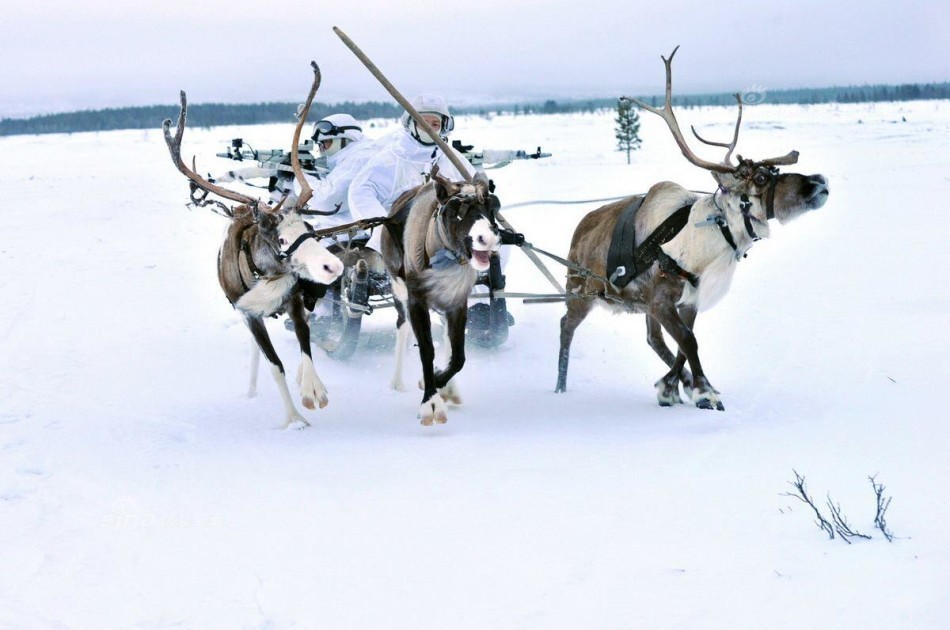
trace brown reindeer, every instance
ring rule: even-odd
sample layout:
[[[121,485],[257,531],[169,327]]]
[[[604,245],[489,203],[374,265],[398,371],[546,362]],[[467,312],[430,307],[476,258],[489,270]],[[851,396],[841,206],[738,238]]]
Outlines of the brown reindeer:
[[[739,112],[732,143],[702,142],[728,149],[722,164],[701,160],[689,148],[672,111],[671,65],[676,48],[668,59],[662,56],[666,69],[666,102],[662,111],[630,98],[642,108],[663,117],[685,157],[695,165],[711,172],[719,187],[713,194],[697,194],[669,181],[656,184],[644,195],[634,196],[605,206],[586,215],[574,232],[568,259],[591,273],[569,271],[567,282],[567,312],[561,321],[560,346],[556,392],[565,392],[570,348],[575,330],[597,302],[616,310],[646,314],[648,344],[671,369],[656,384],[659,403],[664,406],[680,403],[679,382],[699,408],[724,410],[723,404],[701,367],[693,327],[698,311],[712,307],[728,290],[736,265],[755,241],[769,235],[769,218],[785,223],[826,203],[829,192],[825,176],[779,173],[777,166],[797,163],[798,154],[795,150],[782,157],[756,161],[738,157],[738,165],[731,162],[741,123],[742,103],[738,94]],[[663,329],[675,340],[679,350],[675,358],[664,341]],[[608,257],[617,262],[618,251],[629,263],[608,269]],[[612,241],[623,244],[610,252]]]
[[[199,205],[213,204],[232,220],[218,254],[218,276],[221,287],[230,302],[242,315],[255,340],[256,346],[252,368],[249,396],[255,395],[259,353],[263,353],[272,365],[272,373],[282,396],[285,414],[284,426],[310,426],[293,404],[287,387],[284,368],[272,344],[263,318],[286,312],[293,321],[302,356],[298,376],[303,406],[309,409],[322,408],[328,404],[327,391],[317,374],[312,360],[307,312],[324,293],[327,285],[337,279],[343,271],[343,263],[322,245],[298,212],[305,207],[312,194],[301,169],[297,150],[301,129],[320,83],[320,69],[312,62],[314,80],[305,106],[299,117],[292,144],[292,166],[302,189],[293,207],[282,208],[283,202],[274,208],[264,202],[215,185],[198,175],[194,167],[188,168],[181,158],[181,145],[187,114],[186,95],[181,91],[181,108],[174,137],[170,134],[171,120],[166,119],[163,124],[165,140],[175,165],[191,181],[193,201]],[[242,204],[228,209],[223,203],[206,199],[209,193]]]
[[[402,389],[401,372],[407,337],[406,315],[418,343],[423,370],[423,395],[419,416],[423,425],[447,422],[445,402],[460,402],[457,389],[451,381],[465,363],[464,341],[468,299],[479,272],[489,269],[491,255],[499,249],[500,241],[495,215],[500,202],[489,190],[489,182],[483,173],[476,174],[472,183],[454,183],[439,175],[437,166],[432,169],[430,182],[407,192],[394,203],[382,239],[382,254],[391,279],[397,311],[397,361],[393,387]],[[451,351],[446,368],[436,371],[434,365],[434,350],[429,309],[442,314],[446,323],[446,337]]]

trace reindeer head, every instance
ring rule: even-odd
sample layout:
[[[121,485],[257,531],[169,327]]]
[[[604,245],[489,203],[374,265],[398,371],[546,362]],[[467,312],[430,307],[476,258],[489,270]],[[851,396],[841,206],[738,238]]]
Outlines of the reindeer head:
[[[797,163],[799,153],[793,150],[784,156],[757,161],[745,159],[738,155],[738,164],[732,163],[731,156],[737,142],[742,116],[742,100],[739,94],[735,95],[739,110],[733,138],[729,144],[704,140],[693,127],[693,134],[703,143],[726,148],[727,152],[721,163],[709,162],[698,157],[689,148],[672,110],[671,65],[678,45],[668,58],[662,57],[666,70],[666,101],[663,110],[652,107],[637,99],[628,99],[644,109],[660,116],[666,122],[683,154],[690,162],[711,172],[718,185],[721,202],[746,214],[750,214],[762,221],[775,218],[781,223],[785,223],[810,210],[820,208],[827,200],[829,192],[826,178],[821,175],[782,174],[777,167]]]
[[[283,209],[283,201],[273,208],[263,201],[218,186],[201,177],[194,166],[190,168],[181,160],[181,146],[187,114],[187,100],[184,92],[180,92],[181,108],[174,137],[170,134],[171,120],[167,118],[163,124],[164,137],[175,165],[192,183],[192,201],[199,204],[210,203],[204,200],[208,193],[243,204],[250,210],[261,236],[270,246],[276,258],[287,266],[287,271],[321,284],[330,284],[343,273],[343,265],[340,260],[321,245],[299,213],[312,196],[312,191],[303,176],[299,161],[298,150],[300,133],[315,94],[320,84],[321,75],[317,63],[311,62],[314,73],[314,79],[306,104],[300,115],[294,136],[291,155],[293,168],[302,189],[294,207]],[[203,191],[203,196],[196,197],[196,189]],[[227,215],[234,217],[233,211],[228,211]]]
[[[285,211],[261,212],[257,221],[260,235],[271,247],[279,260],[285,264],[290,272],[299,277],[321,284],[331,284],[343,273],[344,266],[341,260],[326,249],[315,237],[311,228],[294,209]]]
[[[439,232],[449,248],[469,259],[473,268],[478,271],[486,271],[489,267],[491,254],[500,248],[500,240],[496,218],[496,212],[500,209],[500,204],[496,196],[490,193],[488,180],[484,173],[477,173],[471,183],[454,183],[438,174],[438,166],[434,166],[431,175],[434,184],[437,198],[440,206],[435,219],[439,222]]]

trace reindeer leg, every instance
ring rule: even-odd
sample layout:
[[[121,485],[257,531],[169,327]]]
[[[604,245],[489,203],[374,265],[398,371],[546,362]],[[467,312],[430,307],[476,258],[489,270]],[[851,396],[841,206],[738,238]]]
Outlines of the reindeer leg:
[[[724,410],[724,406],[720,400],[716,391],[709,382],[704,373],[698,355],[698,344],[691,328],[684,322],[672,301],[668,299],[655,305],[652,313],[676,342],[682,354],[689,363],[693,373],[694,386],[691,392],[691,398],[698,408]],[[679,356],[669,374],[679,375],[682,361]]]
[[[445,339],[442,345],[451,351],[445,369],[435,372],[435,382],[440,394],[447,403],[461,404],[461,398],[453,380],[455,375],[463,368],[465,361],[465,328],[467,317],[467,305],[460,308],[447,311],[445,317]]]
[[[690,393],[694,386],[694,382],[693,377],[689,370],[685,369],[685,364],[686,358],[681,351],[677,351],[677,360],[679,363],[679,369],[678,374],[682,383],[685,392]],[[697,317],[697,308],[693,305],[691,306],[682,306],[677,309],[684,324],[692,331]]]
[[[252,350],[251,364],[248,394],[247,393],[248,398],[252,398],[256,397],[257,391],[257,379],[259,370],[260,356],[261,352],[259,347],[255,340]]]
[[[294,321],[294,328],[301,351],[301,362],[298,368],[297,380],[301,395],[303,406],[312,410],[316,408],[315,401],[321,409],[326,407],[328,403],[328,393],[324,385],[317,375],[312,358],[310,340],[310,330],[307,321],[307,315],[302,296],[296,294],[291,300],[288,316]]]
[[[655,383],[658,399],[661,406],[670,406],[683,403],[679,393],[679,381],[683,382],[685,391],[691,391],[693,382],[692,375],[685,367],[685,355],[681,352],[674,356],[668,347],[663,336],[660,322],[652,315],[648,313],[646,317],[648,344],[671,370]],[[681,316],[688,327],[692,328],[692,323],[695,319],[695,308],[688,320],[689,314],[680,308]]]
[[[431,426],[434,422],[443,423],[447,421],[445,404],[435,385],[434,362],[434,350],[431,332],[431,322],[427,305],[424,301],[419,299],[410,291],[408,297],[408,312],[413,331],[418,343],[423,372],[424,392],[419,414],[422,425]]]
[[[406,315],[406,302],[408,298],[404,282],[398,279],[392,279],[392,288],[395,308],[397,313],[396,363],[394,373],[390,385],[393,390],[400,391],[408,391],[403,381],[404,361],[410,328]]]
[[[684,403],[679,393],[679,372],[685,362],[685,356],[681,353],[674,355],[667,346],[663,337],[661,324],[654,316],[648,313],[646,317],[647,329],[647,340],[648,344],[667,366],[673,368],[654,384],[660,406],[671,406]],[[683,357],[684,361],[677,361],[678,357]]]
[[[282,397],[286,416],[283,428],[287,428],[298,422],[303,426],[309,426],[308,422],[299,414],[292,401],[287,385],[283,366],[271,342],[262,318],[254,315],[244,314],[245,322],[253,335],[261,351],[272,365],[271,371]]]
[[[569,361],[570,348],[576,328],[578,327],[590,312],[593,306],[593,300],[572,295],[570,286],[568,286],[567,311],[560,321],[560,346],[558,364],[558,377],[555,392],[562,393],[566,391],[566,384]]]

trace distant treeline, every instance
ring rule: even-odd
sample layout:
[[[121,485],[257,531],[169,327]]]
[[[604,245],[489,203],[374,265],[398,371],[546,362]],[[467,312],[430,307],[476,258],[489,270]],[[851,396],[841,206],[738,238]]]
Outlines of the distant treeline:
[[[180,108],[176,105],[155,105],[149,106],[103,109],[45,115],[22,119],[0,119],[0,136],[30,134],[64,133],[132,129],[159,129],[163,120],[167,118],[176,121]],[[256,104],[188,104],[188,124],[190,128],[196,128],[229,125],[248,125],[294,121],[298,103],[273,102]],[[308,119],[315,121],[331,113],[346,112],[361,120],[373,118],[397,118],[403,109],[396,104],[376,102],[347,102],[331,105],[314,102]]]
[[[950,99],[950,81],[942,83],[890,85],[880,85],[852,87],[808,88],[768,91],[763,88],[750,89],[740,93],[745,104],[769,103],[774,104],[801,104],[850,103]],[[462,112],[484,114],[500,111],[511,112],[518,114],[544,114],[590,112],[606,109],[616,109],[617,98],[559,102],[550,99],[542,103],[510,104],[504,106],[463,108]],[[716,93],[710,94],[673,96],[673,106],[684,108],[711,106],[731,106],[736,104],[734,93]],[[654,106],[661,107],[664,101],[664,96],[652,96],[641,99]],[[626,94],[632,97],[640,97],[635,94]]]
[[[53,114],[21,119],[0,119],[0,136],[133,129],[157,129],[165,118],[177,119],[178,105],[131,107]],[[749,89],[741,93],[745,103],[798,104],[847,103],[950,99],[950,82],[923,84],[881,85],[779,90]],[[248,125],[293,121],[298,104],[273,102],[257,104],[189,104],[189,126],[206,127],[228,125]],[[537,103],[515,103],[487,106],[473,106],[457,108],[456,112],[482,115],[508,113],[519,114],[546,114],[588,112],[616,108],[616,98],[562,101],[548,100]],[[373,118],[397,118],[403,110],[396,104],[378,102],[346,102],[334,104],[315,103],[309,119],[316,120],[331,113],[348,113],[361,120]],[[710,94],[674,96],[674,106],[686,108],[708,106],[730,106],[736,102],[731,93]],[[653,105],[662,105],[663,96],[655,96],[645,99]]]

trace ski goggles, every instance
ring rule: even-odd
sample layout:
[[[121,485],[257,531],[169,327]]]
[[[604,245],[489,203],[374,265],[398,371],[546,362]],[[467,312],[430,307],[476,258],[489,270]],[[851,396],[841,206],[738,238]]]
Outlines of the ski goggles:
[[[319,136],[338,136],[349,130],[356,130],[362,132],[361,127],[352,125],[344,126],[338,126],[329,121],[323,120],[315,124],[313,139],[315,139]]]
[[[419,111],[420,115],[430,115],[440,117],[442,126],[441,133],[445,134],[454,130],[454,117],[433,111]]]

